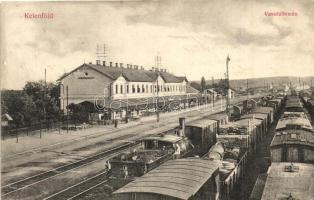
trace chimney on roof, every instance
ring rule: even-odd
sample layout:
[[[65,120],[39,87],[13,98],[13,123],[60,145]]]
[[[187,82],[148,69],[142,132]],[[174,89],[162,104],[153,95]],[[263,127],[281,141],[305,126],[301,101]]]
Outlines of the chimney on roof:
[[[155,69],[156,68],[152,67],[152,71],[155,71]]]
[[[120,67],[123,68],[123,63],[120,63]]]
[[[96,60],[96,65],[100,65],[100,60]]]
[[[103,66],[106,66],[106,61],[103,61]]]
[[[114,67],[111,65],[114,63],[110,62],[110,67]]]
[[[165,70],[164,68],[164,72],[167,72],[166,68]]]
[[[134,68],[138,70],[138,65],[135,65]]]
[[[118,68],[119,67],[117,62],[116,64],[115,62],[115,66]]]
[[[144,70],[144,67],[143,66],[139,67],[142,69],[140,70]]]
[[[129,64],[130,68],[131,70],[132,68],[132,64]]]

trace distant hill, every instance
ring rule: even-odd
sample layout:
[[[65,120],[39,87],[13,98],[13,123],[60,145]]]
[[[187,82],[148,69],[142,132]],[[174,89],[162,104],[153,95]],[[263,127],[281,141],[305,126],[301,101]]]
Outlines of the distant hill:
[[[314,87],[314,76],[305,77],[301,77],[285,76],[280,76],[278,77],[272,77],[254,78],[248,79],[249,88],[257,88],[266,87],[270,85],[271,84],[274,86],[278,86],[284,84],[290,84],[294,85],[303,84],[312,86],[311,85],[311,80]],[[230,80],[230,87],[231,87],[237,90],[241,88],[246,88],[247,86],[247,79],[236,79],[234,80]],[[210,87],[211,83],[212,85],[212,80],[206,80],[206,85]],[[191,81],[191,84],[199,85],[201,81]],[[217,83],[221,80],[216,78],[215,83]]]

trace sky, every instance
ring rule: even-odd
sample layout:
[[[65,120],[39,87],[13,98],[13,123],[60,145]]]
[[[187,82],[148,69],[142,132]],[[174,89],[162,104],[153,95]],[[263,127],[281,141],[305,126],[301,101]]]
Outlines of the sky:
[[[54,81],[64,73],[70,71],[84,63],[96,61],[96,46],[106,44],[106,61],[143,65],[147,70],[155,65],[154,57],[159,54],[162,60],[162,67],[176,75],[187,76],[188,80],[200,80],[203,75],[207,79],[224,77],[227,54],[231,59],[229,64],[230,70],[230,79],[234,79],[279,76],[309,76],[314,75],[314,14],[314,0],[286,0],[270,1],[244,0],[240,1],[230,0],[169,0],[159,1],[136,1],[78,2],[39,2],[1,3],[1,87],[7,89],[22,89],[26,81],[35,81],[44,78],[44,72],[46,67],[48,81]],[[53,13],[53,19],[31,19],[25,18],[25,13],[43,13]],[[298,16],[266,16],[264,12],[282,12],[295,12]]]

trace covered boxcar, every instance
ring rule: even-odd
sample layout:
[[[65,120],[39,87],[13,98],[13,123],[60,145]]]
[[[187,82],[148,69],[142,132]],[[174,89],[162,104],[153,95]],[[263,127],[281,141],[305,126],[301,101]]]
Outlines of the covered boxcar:
[[[272,199],[285,200],[312,200],[314,192],[314,165],[311,164],[297,163],[281,162],[283,163],[272,163],[267,173],[268,174],[262,174],[258,179],[251,195],[250,200],[268,200]]]
[[[219,126],[224,125],[228,123],[229,119],[228,115],[224,112],[222,112],[220,113],[212,114],[212,115],[205,117],[208,119],[214,120],[218,121],[218,129],[219,127]]]
[[[141,177],[119,189],[113,193],[113,198],[118,200],[190,200],[207,199],[218,200],[220,197],[220,185],[219,170],[220,162],[205,160],[198,158],[188,158],[184,159],[171,160],[163,164]]]
[[[285,104],[285,111],[292,112],[304,112],[304,109],[302,104],[298,96],[289,96],[286,101]]]
[[[274,120],[274,109],[271,107],[258,107],[252,111],[252,113],[256,113],[267,114],[268,125],[269,127],[271,123],[272,124]]]
[[[194,155],[198,155],[201,156],[206,153],[207,153],[210,147],[216,143],[216,135],[218,131],[218,122],[214,120],[206,119],[202,119],[194,121],[187,123],[185,127],[185,131],[184,135],[187,137],[194,147],[192,151]]]
[[[240,117],[242,118],[239,119],[257,119],[262,120],[262,131],[263,133],[267,133],[268,129],[268,126],[269,128],[270,124],[268,124],[268,114],[260,113],[248,113],[250,114],[246,114]]]
[[[282,131],[277,131],[274,136],[270,146],[271,158],[272,162],[297,162],[314,163],[314,132],[307,130],[286,130]]]
[[[281,118],[279,120],[276,127],[276,131],[285,130],[311,130],[309,131],[313,130],[312,126],[310,122],[304,113],[300,112],[285,112]]]

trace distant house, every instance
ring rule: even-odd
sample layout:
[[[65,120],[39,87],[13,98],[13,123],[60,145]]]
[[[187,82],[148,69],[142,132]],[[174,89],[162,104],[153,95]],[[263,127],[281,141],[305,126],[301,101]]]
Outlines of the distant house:
[[[9,126],[10,122],[13,121],[12,117],[8,114],[5,114],[1,115],[1,125],[2,127],[6,127]]]
[[[216,100],[217,98],[218,93],[212,88],[210,89],[206,89],[205,91],[209,96],[210,94],[210,98]]]

